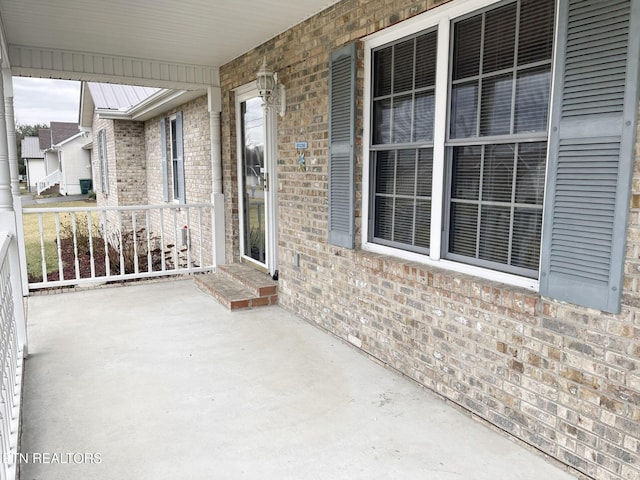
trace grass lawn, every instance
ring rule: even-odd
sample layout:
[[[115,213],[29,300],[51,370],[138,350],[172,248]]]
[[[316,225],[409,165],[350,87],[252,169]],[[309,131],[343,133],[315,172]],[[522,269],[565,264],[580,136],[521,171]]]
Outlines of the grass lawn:
[[[44,208],[91,207],[95,206],[95,202],[78,201],[76,202],[64,202],[25,206],[23,216],[25,239],[25,245],[27,261],[27,268],[29,277],[42,275],[42,266],[40,228],[39,214],[28,214],[28,210],[32,208]],[[43,234],[47,274],[58,270],[58,255],[56,241],[56,217],[55,213],[46,213],[42,215]],[[70,225],[70,214],[67,213],[59,215],[61,231]],[[86,217],[80,213],[78,216],[81,219]]]

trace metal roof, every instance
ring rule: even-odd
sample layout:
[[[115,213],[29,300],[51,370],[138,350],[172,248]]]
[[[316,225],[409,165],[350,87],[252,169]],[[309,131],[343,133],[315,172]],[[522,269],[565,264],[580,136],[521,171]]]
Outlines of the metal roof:
[[[123,110],[127,110],[133,106],[137,105],[147,98],[160,90],[157,88],[143,87],[124,85],[97,83],[86,83],[89,89],[96,109]]]
[[[39,137],[32,136],[23,138],[21,142],[21,146],[22,158],[44,158],[44,153],[40,150],[40,146]]]

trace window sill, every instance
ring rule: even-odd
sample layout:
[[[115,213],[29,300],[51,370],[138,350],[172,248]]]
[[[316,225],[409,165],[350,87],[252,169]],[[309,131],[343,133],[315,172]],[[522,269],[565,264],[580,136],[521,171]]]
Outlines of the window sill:
[[[539,281],[534,279],[506,273],[444,259],[434,260],[428,256],[371,243],[368,243],[363,246],[363,250],[368,252],[385,255],[396,258],[421,264],[427,266],[481,278],[491,281],[510,285],[515,287],[519,287],[531,291],[538,292],[539,288]]]

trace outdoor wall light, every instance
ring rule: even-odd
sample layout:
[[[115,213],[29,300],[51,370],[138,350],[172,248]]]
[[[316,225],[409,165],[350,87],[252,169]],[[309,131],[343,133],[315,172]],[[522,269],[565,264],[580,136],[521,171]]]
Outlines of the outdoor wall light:
[[[260,97],[263,101],[263,106],[266,108],[278,108],[278,112],[282,118],[286,110],[286,105],[285,86],[277,83],[277,73],[275,73],[268,68],[265,57],[261,68],[257,73],[256,87],[257,87]]]

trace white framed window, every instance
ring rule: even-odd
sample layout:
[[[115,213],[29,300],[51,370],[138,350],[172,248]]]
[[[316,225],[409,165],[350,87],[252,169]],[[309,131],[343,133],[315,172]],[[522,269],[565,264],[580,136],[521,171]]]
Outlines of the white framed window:
[[[174,201],[178,200],[180,197],[180,191],[181,187],[179,182],[178,167],[178,150],[177,143],[178,139],[176,121],[175,115],[169,119],[170,127],[170,147],[171,169],[171,181],[170,189],[171,189]]]
[[[634,35],[640,28],[640,11],[632,0],[597,2],[590,0],[454,0],[365,38],[364,131],[361,248],[539,291],[542,295],[613,313],[620,312],[625,275],[626,243],[638,120],[637,101],[640,88],[640,44]],[[423,52],[418,51],[418,38],[437,31],[433,108],[427,101],[429,87],[421,82],[424,75]],[[330,180],[337,185],[350,184],[353,169],[341,169],[340,154],[351,151],[339,145],[330,161]],[[332,102],[346,98],[351,81],[329,91]],[[333,195],[330,188],[330,205],[349,198],[353,195]],[[430,126],[433,115],[433,137],[421,134]],[[339,245],[354,248],[351,238]],[[345,220],[342,215],[334,223],[339,227]]]
[[[186,203],[186,196],[184,164],[183,125],[182,116],[182,112],[178,112],[170,117],[161,119],[161,140],[164,201],[171,201],[181,203]],[[167,119],[168,121],[169,131],[167,137]]]
[[[363,213],[367,219],[362,238],[364,249],[388,253],[531,288],[537,288],[542,224],[542,205],[545,179],[555,14],[555,0],[517,0],[502,2],[479,0],[468,2],[453,2],[406,23],[400,28],[369,37],[365,44],[366,83],[365,88],[365,146]]]

